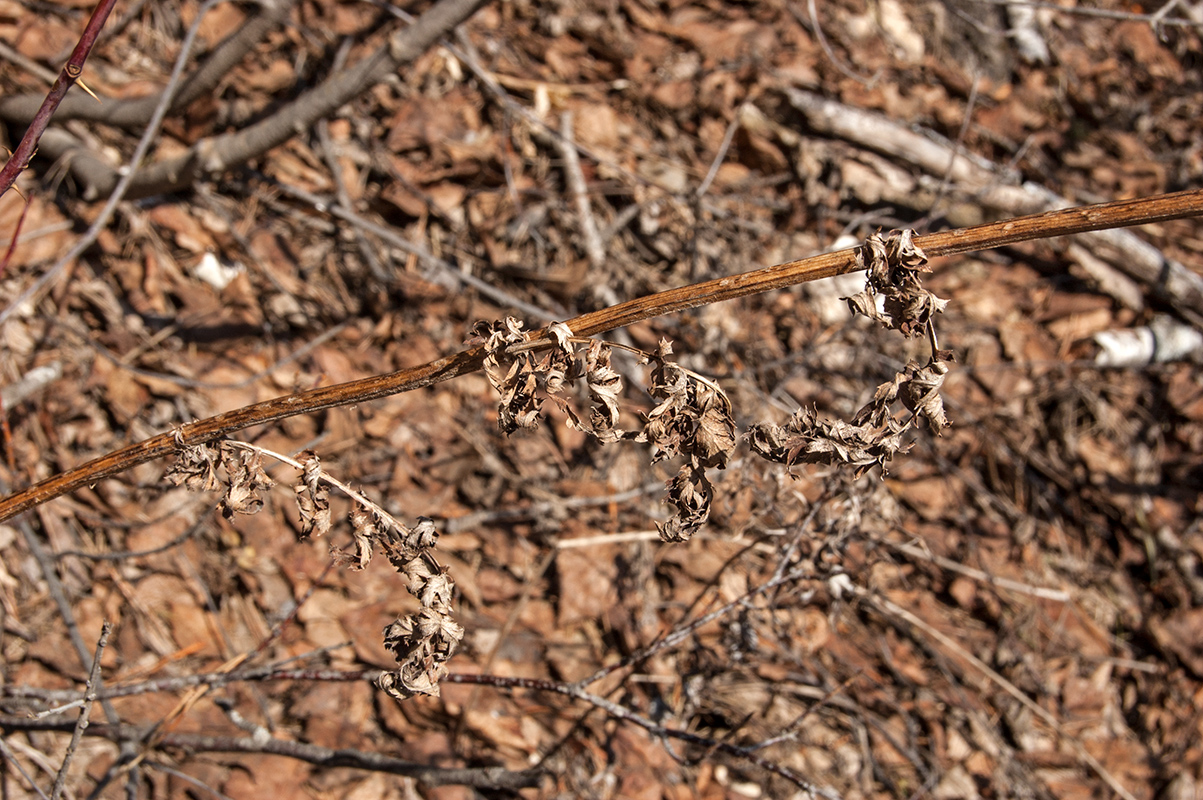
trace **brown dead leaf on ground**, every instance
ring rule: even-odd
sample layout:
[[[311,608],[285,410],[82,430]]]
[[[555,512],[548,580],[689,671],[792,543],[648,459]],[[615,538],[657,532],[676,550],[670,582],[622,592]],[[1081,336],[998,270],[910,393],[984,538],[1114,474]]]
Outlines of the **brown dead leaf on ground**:
[[[768,466],[754,458],[741,431],[806,408],[824,420],[847,420],[925,347],[822,307],[818,285],[642,323],[628,333],[646,351],[671,338],[677,359],[731,396],[735,424],[698,413],[712,471],[679,478],[680,459],[652,465],[646,444],[595,442],[545,404],[541,430],[501,437],[489,383],[479,374],[381,401],[247,431],[250,440],[292,456],[310,448],[323,467],[407,522],[426,514],[448,529],[435,552],[460,589],[453,606],[468,631],[451,670],[572,682],[614,667],[592,690],[653,727],[699,735],[709,745],[678,741],[550,691],[445,684],[442,696],[397,703],[365,682],[337,682],[322,670],[392,669],[380,632],[417,605],[382,558],[359,573],[332,567],[329,549],[352,546],[346,497],[305,488],[311,522],[330,512],[327,539],[303,543],[291,467],[264,465],[277,487],[228,504],[262,512],[221,519],[215,490],[196,498],[160,481],[165,465],[149,465],[3,526],[4,713],[15,717],[55,703],[18,697],[15,691],[78,688],[86,671],[21,525],[48,548],[87,648],[106,619],[118,625],[104,658],[105,685],[206,673],[237,654],[302,674],[212,691],[274,738],[388,754],[439,767],[547,764],[547,778],[524,797],[792,797],[799,787],[748,757],[751,752],[838,797],[1112,796],[1111,779],[1136,798],[1184,798],[1203,781],[1198,708],[1201,692],[1203,385],[1198,358],[1111,370],[1090,363],[1096,334],[1140,327],[1170,308],[1146,285],[1134,307],[1109,292],[1056,241],[938,261],[926,287],[951,301],[937,323],[941,344],[957,354],[941,390],[950,430],[910,437],[888,466],[853,482],[814,465]],[[1041,10],[1030,28],[1057,56],[1046,64],[1023,55],[1011,10],[930,2],[805,4],[624,3],[495,4],[400,73],[344,106],[329,122],[330,152],[307,130],[216,184],[124,206],[106,233],[47,293],[0,325],[0,389],[54,363],[60,377],[5,403],[0,479],[6,492],[155,432],[292,391],[421,364],[458,350],[475,322],[517,312],[454,277],[465,273],[559,319],[653,291],[799,257],[876,232],[992,218],[981,191],[882,154],[881,145],[819,135],[783,99],[783,88],[803,88],[888,117],[997,170],[992,190],[1038,184],[1075,203],[1195,186],[1203,174],[1196,28]],[[345,36],[352,64],[398,23],[376,6],[318,0],[301,7],[207,94],[169,119],[167,150],[259,119],[328,75]],[[466,787],[434,787],[259,753],[150,753],[227,796],[469,797]],[[149,5],[94,51],[84,77],[103,94],[134,97],[157,91],[198,1]],[[52,164],[38,160],[20,185],[32,203],[0,293],[13,298],[65,250],[97,211]],[[578,417],[624,427],[662,402],[642,391],[649,368],[615,350],[609,380],[564,397]],[[22,55],[50,66],[79,36],[81,4],[49,5],[34,19],[0,0],[0,30]],[[659,501],[667,480],[711,515],[690,544],[665,546],[652,539],[670,512]],[[1197,272],[1203,234],[1193,220],[1143,228],[1137,235]],[[122,722],[149,726],[167,717],[184,692],[179,688],[114,701]],[[185,712],[178,729],[220,736],[253,736],[207,697]],[[5,730],[19,763],[61,758],[66,736]],[[555,133],[563,110],[573,111],[585,197],[574,197]],[[253,10],[219,5],[202,22],[200,56],[243,25]],[[105,156],[131,153],[134,140],[116,128],[73,122]],[[110,744],[71,775],[75,794],[90,793],[117,752]],[[204,793],[177,777],[149,777],[137,789],[146,797]],[[196,276],[203,255],[243,270],[222,289]],[[401,238],[388,240],[339,216],[341,180],[353,213]],[[5,96],[35,85],[20,65],[1,62]],[[603,243],[602,264],[587,251],[586,210]],[[16,220],[23,200],[0,198],[0,221]],[[1015,691],[1055,717],[1058,731],[1017,700]],[[4,789],[15,797],[29,788],[10,770]],[[867,598],[886,598],[915,617],[895,615]],[[288,188],[320,194],[320,206],[296,198]]]

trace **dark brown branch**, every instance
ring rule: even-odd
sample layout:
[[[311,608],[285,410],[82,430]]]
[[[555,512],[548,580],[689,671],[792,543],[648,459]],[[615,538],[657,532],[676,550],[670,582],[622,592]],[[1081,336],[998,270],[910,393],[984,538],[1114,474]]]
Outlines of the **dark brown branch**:
[[[782,777],[814,795],[839,799],[834,792],[814,785],[792,769],[776,763],[758,754],[754,748],[745,747],[703,736],[681,729],[663,726],[621,705],[598,695],[581,690],[575,686],[545,679],[499,676],[484,674],[451,673],[443,682],[481,685],[499,688],[533,690],[555,693],[586,702],[603,711],[615,719],[637,725],[657,737],[676,739],[701,748],[707,752],[720,752],[743,759],[766,771]]]
[[[300,742],[277,739],[258,741],[250,737],[211,736],[185,733],[166,733],[157,740],[156,749],[173,749],[191,752],[263,753],[290,758],[327,768],[343,767],[411,777],[429,786],[463,785],[481,788],[514,790],[536,786],[543,772],[536,769],[517,771],[494,767],[437,768],[379,754],[348,748],[334,749]],[[119,742],[140,742],[146,737],[147,729],[138,726],[102,724],[90,726],[85,734]],[[0,730],[19,730],[69,731],[72,726],[71,722],[0,716]]]
[[[18,176],[27,166],[38,147],[38,143],[50,120],[68,92],[82,73],[83,66],[116,0],[100,0],[88,22],[76,46],[52,87],[36,112],[20,143],[0,173],[0,195],[4,194],[13,184]]]
[[[145,462],[168,455],[180,445],[193,445],[213,441],[248,427],[339,406],[352,405],[424,387],[481,369],[485,349],[478,346],[418,367],[269,400],[188,424],[93,460],[0,500],[0,521],[60,495]],[[1203,215],[1203,190],[1195,190],[1055,211],[916,237],[915,242],[932,258],[998,247],[1031,240]],[[576,336],[592,336],[654,317],[854,271],[856,250],[848,249],[654,294],[570,319],[566,323]]]
[[[271,30],[280,24],[292,5],[292,0],[277,0],[260,4],[258,13],[218,45],[199,68],[185,79],[173,98],[171,110],[179,110],[212,90],[226,73],[234,66]],[[151,95],[130,99],[102,98],[100,102],[77,94],[64,98],[55,115],[56,123],[76,119],[107,124],[132,130],[142,129],[150,119],[161,97],[161,92]],[[40,98],[30,93],[0,100],[0,118],[19,124],[27,123],[36,112]]]

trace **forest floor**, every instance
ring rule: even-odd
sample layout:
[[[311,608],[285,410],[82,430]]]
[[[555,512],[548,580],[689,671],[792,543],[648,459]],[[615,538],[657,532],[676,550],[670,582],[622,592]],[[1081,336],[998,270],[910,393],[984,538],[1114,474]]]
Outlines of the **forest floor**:
[[[1197,799],[1203,794],[1203,376],[1199,363],[1202,297],[1133,266],[1151,252],[1157,269],[1203,277],[1203,222],[1184,219],[1108,237],[1068,237],[934,261],[927,286],[950,301],[936,328],[955,358],[942,390],[951,428],[911,433],[911,449],[858,478],[843,468],[765,463],[743,441],[715,482],[710,520],[689,543],[661,544],[665,485],[679,465],[638,442],[601,443],[572,428],[551,402],[538,429],[502,435],[495,392],[483,374],[244,431],[245,440],[279,453],[317,452],[324,467],[408,523],[428,515],[443,533],[433,554],[456,582],[455,617],[466,633],[440,694],[396,702],[368,679],[396,665],[380,631],[418,605],[386,558],[354,570],[330,550],[352,547],[347,500],[333,496],[333,530],[302,541],[292,468],[277,463],[259,514],[222,516],[217,492],[192,492],[163,480],[170,462],[150,462],[1,524],[3,796],[47,795],[67,745],[102,622],[114,625],[101,661],[104,688],[129,690],[96,709],[66,777],[67,797],[497,798],[508,774],[527,798],[975,797]],[[1190,2],[1153,22],[1132,2],[1070,0],[1034,9],[977,0],[492,2],[407,68],[364,91],[327,120],[213,182],[122,203],[97,242],[24,305],[11,304],[75,242],[103,205],[65,160],[38,159],[0,204],[5,239],[28,201],[18,243],[0,279],[0,386],[5,387],[1,495],[183,423],[281,395],[422,364],[462,349],[476,320],[523,319],[528,329],[650,293],[858,244],[878,229],[933,231],[1042,210],[1198,187],[1203,176],[1203,38]],[[844,302],[864,281],[849,275],[642,322],[606,338],[649,351],[668,338],[680,363],[724,389],[741,430],[806,408],[845,421],[927,345],[850,316]],[[166,119],[152,159],[269,116],[406,25],[386,3],[300,0],[204,95]],[[200,3],[119,3],[83,77],[102,98],[137,98],[161,89]],[[0,2],[3,99],[47,90],[36,65],[57,70],[91,11],[88,2]],[[75,119],[66,130],[114,166],[131,155],[140,130]],[[616,351],[623,428],[652,409],[645,365]],[[194,61],[261,12],[225,2],[203,17]],[[1120,355],[1122,342],[1157,341],[1158,354]],[[587,417],[588,396],[568,394]]]

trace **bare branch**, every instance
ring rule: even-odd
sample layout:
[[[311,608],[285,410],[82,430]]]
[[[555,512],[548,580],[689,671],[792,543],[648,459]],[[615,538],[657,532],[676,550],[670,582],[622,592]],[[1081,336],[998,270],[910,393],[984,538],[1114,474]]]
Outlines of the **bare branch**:
[[[393,34],[384,46],[348,70],[335,74],[270,117],[236,132],[201,139],[180,156],[155,163],[133,174],[127,196],[135,198],[179,190],[201,180],[213,179],[285,142],[300,132],[307,131],[320,120],[419,56],[431,45],[485,4],[488,0],[440,0],[412,25]],[[58,156],[71,154],[73,172],[88,182],[90,191],[106,197],[117,185],[119,175],[94,155],[73,146],[73,141],[65,135],[47,141],[47,150]]]
[[[438,768],[350,748],[334,749],[306,743],[270,738],[266,740],[249,737],[210,736],[184,733],[166,733],[156,739],[156,749],[171,749],[192,752],[260,753],[282,756],[324,767],[344,767],[410,777],[430,786],[463,785],[487,789],[512,790],[536,786],[544,771],[537,769],[516,771],[498,767]],[[147,728],[131,725],[92,725],[87,731],[88,735],[120,742],[141,742],[148,733]],[[0,716],[0,729],[66,731],[71,727],[68,721],[38,720],[9,716]]]
[[[56,775],[51,794],[51,800],[56,800],[62,795],[68,770],[83,734],[88,727],[91,708],[100,687],[100,670],[101,658],[112,630],[112,625],[107,621],[103,623],[101,633],[98,640],[82,705],[77,722],[73,729],[71,739],[59,770]]]
[[[170,110],[182,109],[198,98],[212,91],[223,76],[234,66],[271,30],[280,24],[293,4],[293,0],[276,0],[259,4],[257,13],[236,31],[218,45],[199,68],[180,83],[180,88],[173,98]],[[102,123],[132,130],[142,129],[151,118],[162,97],[161,93],[130,99],[102,98],[99,103],[94,98],[72,95],[64,98],[55,115],[56,123],[76,119]],[[0,99],[0,118],[17,123],[24,123],[31,119],[37,108],[38,96],[27,94]]]
[[[179,445],[193,445],[213,441],[235,431],[305,413],[364,402],[431,385],[481,369],[486,353],[482,344],[425,365],[273,399],[188,424],[101,457],[0,500],[0,521],[65,493],[173,452]],[[915,237],[913,242],[931,257],[947,256],[1045,238],[1203,215],[1203,188],[1175,193],[1054,211]],[[566,323],[576,336],[592,336],[654,317],[718,302],[779,289],[856,270],[856,249],[847,249],[649,295],[579,316]],[[539,331],[528,338],[537,340],[545,332]]]

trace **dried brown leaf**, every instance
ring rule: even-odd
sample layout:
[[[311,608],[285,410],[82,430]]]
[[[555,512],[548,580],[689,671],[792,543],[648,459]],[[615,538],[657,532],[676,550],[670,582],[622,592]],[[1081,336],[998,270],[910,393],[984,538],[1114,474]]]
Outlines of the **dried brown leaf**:
[[[698,465],[702,467],[725,467],[736,444],[736,426],[731,414],[731,406],[727,397],[709,386],[699,390],[699,404],[703,409],[697,423],[690,449]]]
[[[943,402],[940,392],[949,369],[946,363],[932,362],[925,366],[914,370],[913,376],[902,384],[900,395],[906,408],[926,420],[932,431],[938,434],[950,424],[945,414]]]
[[[692,464],[687,464],[682,466],[678,473],[668,484],[668,501],[675,507],[675,514],[668,522],[656,525],[663,542],[681,542],[688,541],[709,516],[713,497],[713,487],[705,475],[705,470]]]
[[[319,457],[311,450],[307,450],[300,454],[299,459],[303,466],[302,478],[294,488],[301,519],[301,528],[300,537],[304,539],[314,536],[321,536],[328,532],[332,524],[328,486],[321,481],[322,469]]]
[[[183,447],[178,453],[176,461],[166,473],[164,477],[175,486],[182,485],[192,491],[211,491],[220,488],[222,483],[217,474],[217,468],[221,457],[219,449],[214,443]]]
[[[622,389],[622,378],[611,366],[611,348],[600,341],[594,339],[590,344],[585,359],[587,385],[593,405],[591,412],[591,422],[595,430],[612,430],[618,423],[620,410],[618,399]]]
[[[230,518],[234,513],[250,515],[258,512],[264,506],[261,492],[271,487],[274,483],[263,470],[261,454],[257,451],[225,446],[222,453],[223,465],[227,474],[228,488],[219,506],[223,514]]]

